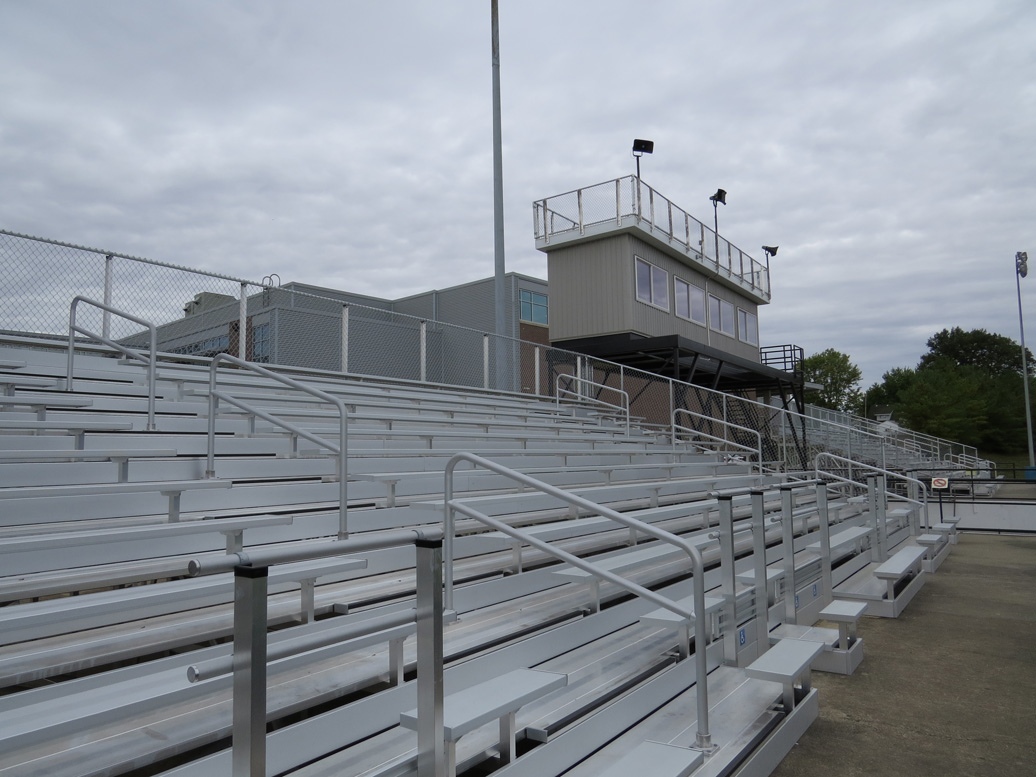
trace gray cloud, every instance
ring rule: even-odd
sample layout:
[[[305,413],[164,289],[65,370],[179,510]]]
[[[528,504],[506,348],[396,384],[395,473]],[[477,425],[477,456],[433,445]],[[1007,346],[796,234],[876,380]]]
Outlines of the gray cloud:
[[[894,366],[914,366],[934,331],[956,325],[1018,336],[1012,256],[1033,244],[1034,179],[1031,140],[1036,134],[1036,18],[1022,0],[836,3],[807,0],[708,4],[661,0],[640,3],[501,1],[506,231],[509,269],[543,276],[546,261],[532,246],[531,201],[630,173],[632,137],[654,138],[657,152],[642,162],[644,180],[703,221],[711,221],[709,195],[720,185],[730,194],[719,214],[721,233],[753,254],[763,243],[782,246],[773,268],[773,303],[760,315],[763,344],[798,343],[810,353],[834,346],[862,366],[868,385]],[[7,2],[0,2],[0,89],[5,96],[0,142],[6,184],[0,192],[0,227],[258,280],[264,274],[391,297],[488,276],[493,266],[489,3],[259,1],[151,3],[125,0]]]

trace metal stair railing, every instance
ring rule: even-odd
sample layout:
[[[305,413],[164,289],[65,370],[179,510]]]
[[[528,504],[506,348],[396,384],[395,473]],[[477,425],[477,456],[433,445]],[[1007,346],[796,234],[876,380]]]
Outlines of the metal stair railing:
[[[78,333],[92,338],[122,353],[128,357],[146,363],[148,370],[148,410],[147,431],[155,431],[157,330],[156,325],[115,308],[80,295],[75,297],[71,303],[69,316],[66,391],[73,391],[73,373],[75,350],[74,335]],[[78,306],[80,302],[84,303],[146,327],[149,332],[149,351],[147,356],[111,339],[104,335],[92,332],[76,324]]]
[[[704,562],[700,551],[682,538],[499,464],[471,453],[461,452],[452,456],[445,469],[444,492],[444,609],[453,610],[455,513],[459,513],[528,544],[533,547],[685,618],[694,618],[698,726],[695,748],[710,752],[715,749],[709,729],[708,714],[707,668]],[[453,498],[453,479],[456,466],[463,461],[487,469],[522,485],[554,497],[568,504],[612,520],[624,526],[673,545],[687,553],[692,565],[694,612],[689,612],[673,601],[650,590],[491,517]]]
[[[815,477],[820,480],[832,480],[857,486],[863,486],[858,480],[837,473],[832,470],[821,469],[821,460],[826,459],[836,463],[840,463],[862,470],[906,483],[910,487],[917,488],[921,498],[917,498],[895,494],[885,490],[885,497],[892,496],[916,505],[922,508],[925,528],[930,528],[928,502],[928,487],[924,481],[904,474],[861,463],[857,461],[825,452],[820,452],[815,458],[814,463]]]
[[[754,429],[729,422],[682,408],[678,408],[672,412],[671,421],[671,439],[674,449],[677,443],[677,434],[679,430],[720,443],[757,456],[757,464],[761,473],[763,461],[763,452],[762,436],[760,432]],[[754,436],[757,441],[756,448],[732,441],[726,437],[715,436],[699,430],[677,424],[677,414],[684,414],[697,419],[722,425],[725,429],[733,429]]]
[[[630,433],[630,400],[629,393],[624,390],[593,381],[589,379],[567,374],[562,374],[557,376],[555,389],[556,405],[560,406],[562,394],[584,401],[596,404],[619,411],[620,415],[624,417],[627,437]],[[587,396],[582,390],[584,386],[593,387],[603,391],[611,391],[620,395],[624,400],[624,404],[617,404],[605,401],[598,396]],[[562,381],[566,381],[577,384],[580,390],[574,390],[570,388],[561,388]]]
[[[206,478],[215,478],[215,426],[219,400],[224,401],[290,432],[294,438],[302,437],[335,454],[337,458],[337,475],[339,483],[339,539],[346,539],[348,535],[347,510],[347,497],[348,415],[343,401],[339,398],[268,369],[225,353],[220,353],[213,357],[210,364]],[[334,444],[295,425],[234,397],[228,393],[217,389],[218,365],[222,362],[226,362],[322,400],[335,406],[339,413],[339,445]]]
[[[267,653],[267,581],[269,566],[359,553],[414,544],[416,551],[416,608],[397,615],[375,618],[333,635],[342,641],[416,622],[418,730],[418,775],[428,777],[445,773],[443,653],[444,610],[442,604],[442,530],[436,527],[397,530],[359,539],[324,542],[298,548],[268,548],[235,553],[217,558],[191,559],[187,569],[189,576],[234,572],[235,589],[233,655],[188,668],[188,679],[193,682],[233,672],[232,777],[254,777],[267,774],[266,753],[267,663],[327,645],[327,639],[318,635],[292,641],[287,647]]]

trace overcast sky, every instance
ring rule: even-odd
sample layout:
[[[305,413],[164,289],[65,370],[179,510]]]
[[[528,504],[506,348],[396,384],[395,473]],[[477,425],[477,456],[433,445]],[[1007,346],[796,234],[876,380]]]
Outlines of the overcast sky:
[[[626,0],[500,0],[507,269],[545,278],[546,256],[534,249],[531,201],[633,173],[632,138],[654,139],[656,152],[642,161],[643,180],[707,224],[713,217],[709,196],[721,186],[729,195],[719,214],[721,234],[761,260],[763,244],[781,246],[772,268],[773,302],[759,314],[763,345],[798,344],[809,354],[835,347],[863,368],[865,388],[892,367],[915,366],[930,335],[946,327],[981,328],[1019,339],[1013,254],[1036,249],[1036,7],[1032,0]],[[0,0],[0,228],[258,280],[267,275],[391,298],[489,276],[494,272],[490,0],[175,0]],[[1036,314],[1036,273],[1021,286],[1026,314]]]

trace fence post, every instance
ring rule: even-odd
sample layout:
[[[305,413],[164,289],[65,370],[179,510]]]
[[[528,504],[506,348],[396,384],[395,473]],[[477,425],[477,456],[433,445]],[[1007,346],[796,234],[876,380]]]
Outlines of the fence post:
[[[541,379],[540,366],[540,354],[541,348],[537,345],[534,349],[534,383],[535,387],[534,392],[537,397],[541,395],[540,383]]]
[[[426,346],[427,322],[421,319],[419,332],[420,344],[420,382],[426,382],[426,364],[427,350]]]
[[[112,306],[113,270],[113,255],[109,254],[105,256],[104,285],[104,292],[103,301],[105,306]],[[104,310],[103,315],[102,333],[105,338],[110,338],[110,325],[111,315],[108,310]]]
[[[349,329],[349,304],[347,303],[342,305],[341,326],[341,373],[348,373]]]
[[[239,315],[239,333],[238,356],[242,361],[247,361],[247,284],[242,282],[240,286]]]
[[[233,662],[233,704],[232,777],[266,777],[266,719],[267,603],[268,567],[238,566],[234,570],[235,588]]]
[[[490,371],[489,360],[490,352],[489,335],[484,333],[483,338],[483,389],[489,389],[490,385]]]
[[[442,582],[443,540],[420,540],[416,540],[416,603],[417,643],[418,777],[437,777],[444,774],[446,756],[444,730],[443,647],[443,590]]]

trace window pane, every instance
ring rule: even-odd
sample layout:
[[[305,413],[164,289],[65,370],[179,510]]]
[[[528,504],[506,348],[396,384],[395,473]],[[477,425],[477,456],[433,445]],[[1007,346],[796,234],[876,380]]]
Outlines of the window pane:
[[[722,329],[723,333],[733,337],[735,334],[735,310],[732,303],[725,301],[721,301],[721,313]]]
[[[721,331],[720,311],[720,300],[716,297],[709,295],[709,325],[712,330],[717,331]]]
[[[668,273],[656,267],[652,267],[652,303],[669,310],[668,293]]]
[[[646,302],[651,302],[651,265],[638,258],[636,260],[636,289],[637,299]]]
[[[520,319],[523,321],[546,325],[548,322],[548,295],[523,289],[519,290],[520,312]]]
[[[744,310],[738,309],[738,333],[739,339],[752,345],[758,345],[758,320],[756,315]]]
[[[675,306],[676,315],[683,318],[690,318],[689,284],[683,281],[678,278],[674,278]]]
[[[706,323],[705,298],[706,296],[704,290],[694,286],[689,286],[690,308],[690,318],[695,321],[704,325]]]

